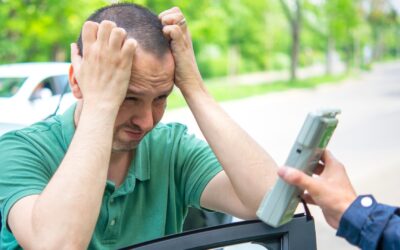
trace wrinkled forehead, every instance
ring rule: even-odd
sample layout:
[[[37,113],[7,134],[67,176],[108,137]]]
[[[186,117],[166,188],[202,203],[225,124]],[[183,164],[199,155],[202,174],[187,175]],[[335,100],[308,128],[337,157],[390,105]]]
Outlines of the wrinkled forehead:
[[[132,69],[139,69],[147,71],[151,74],[155,74],[158,72],[168,72],[172,75],[174,73],[175,65],[174,59],[172,53],[170,49],[161,55],[158,55],[155,53],[147,51],[139,44],[135,52],[132,63]]]

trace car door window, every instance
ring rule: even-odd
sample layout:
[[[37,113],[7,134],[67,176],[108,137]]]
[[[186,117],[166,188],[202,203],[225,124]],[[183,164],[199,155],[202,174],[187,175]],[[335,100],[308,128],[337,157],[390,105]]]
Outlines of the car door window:
[[[55,76],[47,78],[39,83],[38,84],[33,91],[30,100],[44,99],[48,98],[52,96],[57,96],[71,91],[70,90],[68,84],[68,76],[66,75],[62,75],[58,76]]]
[[[15,94],[16,94],[19,89],[25,81],[28,78],[24,77],[0,77],[0,97],[11,97]]]
[[[53,92],[54,90],[55,95],[62,95],[60,94],[71,92],[68,82],[68,76],[66,75],[59,75],[61,76],[56,76],[52,77],[52,81],[51,81]]]
[[[51,86],[47,80],[47,79],[37,84],[32,93],[29,100],[34,101],[45,99],[47,99],[53,96],[53,91],[51,88]]]

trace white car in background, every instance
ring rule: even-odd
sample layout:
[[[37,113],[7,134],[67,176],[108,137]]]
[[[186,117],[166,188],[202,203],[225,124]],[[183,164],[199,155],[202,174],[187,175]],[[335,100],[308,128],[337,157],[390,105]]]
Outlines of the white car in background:
[[[69,63],[59,63],[53,62],[51,63],[22,63],[16,64],[0,65],[0,135],[10,130],[21,128],[46,118],[55,113],[62,113],[71,105],[76,101],[70,90],[68,83],[68,77]]]

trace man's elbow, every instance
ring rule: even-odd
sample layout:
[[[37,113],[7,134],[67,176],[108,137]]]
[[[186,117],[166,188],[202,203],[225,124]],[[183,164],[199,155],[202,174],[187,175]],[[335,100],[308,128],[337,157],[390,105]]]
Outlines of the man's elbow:
[[[249,214],[244,216],[240,219],[247,220],[255,220],[259,218],[255,215],[257,214]]]
[[[244,206],[242,210],[241,208],[240,214],[234,216],[244,220],[251,220],[258,219],[256,212],[258,208],[245,207]]]
[[[50,237],[52,236],[42,237],[39,236],[34,240],[23,242],[19,242],[19,243],[23,249],[41,249],[45,250],[50,249],[48,250],[55,249],[87,249],[88,245],[88,243],[84,241],[74,238],[76,239],[71,239],[68,237]]]

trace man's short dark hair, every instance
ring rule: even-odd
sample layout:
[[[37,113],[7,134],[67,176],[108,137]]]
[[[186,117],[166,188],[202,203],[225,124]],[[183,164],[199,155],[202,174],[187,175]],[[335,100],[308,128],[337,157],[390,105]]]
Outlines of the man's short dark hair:
[[[158,18],[158,16],[153,13],[148,9],[139,5],[131,3],[117,3],[99,9],[90,16],[86,21],[93,21],[99,23],[104,20],[107,20],[115,22],[117,26],[125,29],[129,38],[135,38],[139,46],[145,51],[153,54],[160,58],[169,51],[169,42],[163,35],[161,22]],[[78,40],[78,46],[80,55],[83,55],[82,36],[82,30]]]

